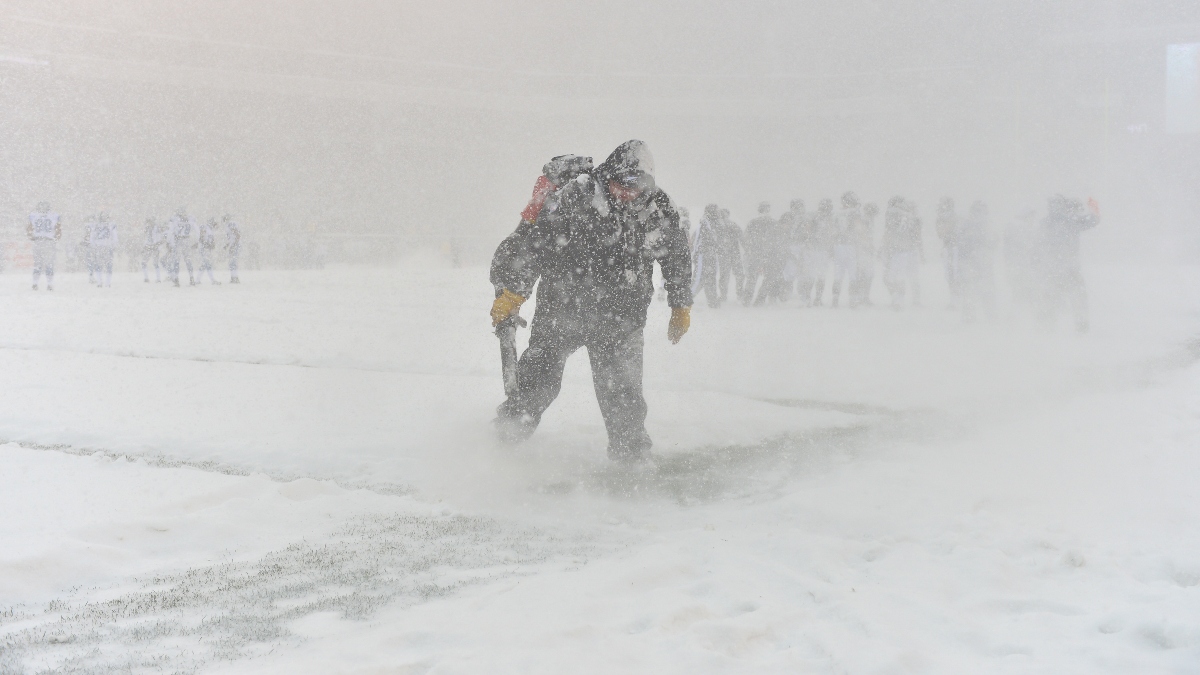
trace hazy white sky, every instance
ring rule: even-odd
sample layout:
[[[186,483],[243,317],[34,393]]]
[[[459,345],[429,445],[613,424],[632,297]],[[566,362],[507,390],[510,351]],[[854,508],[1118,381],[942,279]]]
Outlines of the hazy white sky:
[[[7,219],[28,209],[27,202],[50,198],[71,218],[103,207],[135,217],[188,203],[197,212],[232,210],[252,221],[315,222],[337,230],[402,230],[436,238],[448,231],[490,242],[511,226],[544,159],[568,151],[602,156],[627,137],[646,139],[658,157],[661,185],[695,211],[711,200],[730,206],[743,221],[758,201],[833,196],[850,187],[878,201],[898,192],[930,204],[940,194],[991,199],[1001,215],[1057,190],[1097,195],[1134,230],[1154,231],[1196,219],[1197,139],[1162,135],[1163,61],[1169,43],[1200,41],[1200,3],[1190,2],[603,2],[160,2],[129,0],[106,2],[9,0],[0,4],[0,114],[13,139],[2,148]]]

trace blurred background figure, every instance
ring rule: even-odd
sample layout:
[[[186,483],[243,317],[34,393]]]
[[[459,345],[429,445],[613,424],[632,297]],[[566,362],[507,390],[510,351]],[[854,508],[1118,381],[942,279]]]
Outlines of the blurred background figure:
[[[719,212],[717,204],[710,204],[706,206],[692,245],[693,269],[693,278],[692,291],[694,299],[698,298],[700,293],[704,293],[707,304],[710,308],[719,308],[721,301],[717,287],[717,281],[719,277],[719,253],[720,245],[718,232]]]
[[[884,231],[880,254],[884,262],[884,283],[890,294],[892,307],[897,310],[902,308],[907,291],[911,289],[912,306],[920,306],[920,285],[919,264],[924,262],[923,244],[921,222],[917,215],[915,205],[899,196],[895,196],[889,200],[885,218]]]
[[[868,203],[862,207],[861,227],[855,241],[856,249],[856,271],[853,291],[859,303],[864,305],[871,306],[870,293],[874,277],[876,252],[875,245],[874,223],[878,213],[878,207],[873,203]]]
[[[795,214],[790,210],[784,212],[774,224],[766,251],[766,260],[763,285],[755,304],[761,304],[765,301],[774,302],[786,302],[791,294],[791,288],[786,276],[789,259],[788,241],[795,226]]]
[[[141,255],[141,269],[143,273],[145,283],[149,283],[148,268],[149,263],[152,262],[156,273],[156,283],[161,282],[161,270],[160,266],[161,260],[162,232],[155,217],[148,217],[145,222]]]
[[[227,252],[230,275],[230,283],[235,284],[240,284],[238,271],[241,248],[241,234],[239,225],[233,219],[232,215],[227,213],[221,218],[224,224],[225,238],[225,242],[224,247]]]
[[[857,252],[856,241],[862,226],[862,213],[857,195],[852,192],[845,192],[841,198],[842,207],[834,221],[834,228],[832,237],[833,264],[834,274],[832,284],[832,296],[831,307],[838,307],[843,280],[848,282],[848,302],[851,307],[857,307],[857,302],[852,287],[855,281]]]
[[[195,245],[192,239],[193,221],[187,214],[186,207],[180,206],[170,222],[172,249],[172,257],[174,268],[174,285],[179,286],[180,265],[185,263],[189,273],[189,285],[196,286],[196,281],[193,266],[193,257]]]
[[[200,261],[199,274],[201,282],[206,271],[212,285],[220,285],[213,275],[213,256],[216,246],[216,230],[218,225],[216,217],[211,217],[198,227],[198,249]]]
[[[949,197],[943,197],[938,203],[935,225],[936,232],[942,244],[942,258],[948,287],[950,295],[949,308],[953,309],[957,308],[959,299],[959,285],[958,281],[959,269],[958,251],[956,240],[959,224],[953,199]]]
[[[94,254],[95,250],[91,244],[93,230],[95,228],[97,216],[92,214],[86,218],[83,225],[83,236],[79,245],[80,255],[84,261],[88,272],[88,277],[89,283],[96,283],[96,259]]]
[[[746,275],[744,281],[742,302],[747,305],[760,304],[765,300],[769,285],[768,271],[770,248],[776,237],[776,224],[770,215],[770,204],[762,201],[758,207],[758,215],[747,224],[745,231]],[[759,281],[763,280],[762,289],[759,290]]]
[[[789,231],[783,233],[784,245],[787,250],[787,259],[784,270],[784,282],[786,286],[786,293],[789,298],[794,291],[802,294],[803,272],[803,236],[811,227],[808,222],[812,216],[807,212],[805,202],[801,199],[793,199],[790,205],[794,221]],[[802,305],[805,299],[801,297]]]
[[[806,223],[810,226],[809,231],[801,235],[805,251],[800,295],[803,302],[810,306],[822,306],[826,278],[832,253],[833,217],[833,204],[831,199],[825,198],[819,202],[816,215]]]
[[[111,287],[111,283],[114,259],[114,255],[119,243],[118,233],[116,224],[112,222],[107,212],[101,212],[92,228],[89,243],[94,258],[95,274],[95,280],[97,287]]]
[[[745,274],[743,265],[742,246],[742,233],[738,225],[731,220],[729,209],[720,209],[718,223],[719,265],[718,291],[720,302],[726,302],[728,295],[728,287],[731,274],[734,279],[734,288],[735,298],[741,297]]]
[[[47,290],[53,290],[57,242],[61,237],[61,226],[59,214],[52,212],[49,202],[44,201],[37,204],[35,211],[29,215],[29,223],[27,227],[27,235],[32,242],[33,256],[32,289],[38,291],[40,275],[45,274]]]
[[[1080,200],[1066,198],[1060,194],[1049,198],[1046,218],[1042,220],[1036,257],[1040,280],[1039,317],[1044,326],[1051,327],[1065,304],[1069,306],[1075,321],[1076,330],[1083,333],[1089,329],[1088,303],[1080,262],[1080,237],[1083,232],[1096,226],[1101,218],[1097,201],[1089,198],[1086,209]]]
[[[955,244],[958,261],[957,269],[958,287],[964,322],[973,322],[979,307],[991,318],[994,314],[994,249],[990,228],[988,209],[982,201],[977,200],[970,206],[967,216],[961,220],[955,236]]]

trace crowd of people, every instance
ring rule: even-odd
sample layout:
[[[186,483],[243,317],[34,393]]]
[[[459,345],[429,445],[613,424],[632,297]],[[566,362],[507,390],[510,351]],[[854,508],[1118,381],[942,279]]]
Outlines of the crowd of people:
[[[796,299],[801,307],[824,306],[828,284],[830,307],[871,305],[876,269],[881,265],[882,281],[894,309],[921,304],[920,265],[926,262],[923,225],[916,203],[901,196],[891,197],[883,211],[882,235],[877,235],[876,223],[881,211],[874,203],[863,204],[855,192],[844,193],[836,210],[832,199],[822,199],[811,212],[800,198],[792,201],[788,210],[774,218],[769,203],[760,203],[757,215],[743,229],[730,219],[730,211],[709,203],[692,235],[693,295],[704,295],[708,307],[717,308],[728,301],[731,282],[737,299],[746,306],[757,306]],[[1080,234],[1099,222],[1099,208],[1094,200],[1083,201],[1056,195],[1049,199],[1046,214],[1039,222],[1033,209],[1020,214],[998,234],[993,228],[986,203],[977,200],[960,216],[951,197],[939,201],[934,224],[951,298],[950,305],[968,321],[994,312],[996,295],[995,264],[1001,250],[1013,300],[1031,307],[1042,322],[1051,323],[1064,308],[1069,308],[1079,331],[1088,329],[1087,299],[1079,262]],[[686,209],[679,209],[684,230],[691,230]]]
[[[231,283],[240,283],[238,271],[242,237],[240,227],[230,214],[226,214],[219,220],[211,217],[199,225],[188,215],[186,207],[180,207],[170,219],[161,222],[152,216],[147,218],[141,233],[141,244],[136,254],[146,284],[150,282],[149,269],[153,266],[156,282],[161,282],[164,276],[179,288],[181,268],[186,266],[190,285],[200,285],[206,272],[211,284],[219,284],[214,275],[213,266],[219,230],[224,236],[222,247],[227,254]],[[105,211],[85,218],[80,239],[74,248],[75,256],[82,261],[87,270],[89,282],[101,288],[111,287],[114,259],[120,245],[119,227]],[[41,276],[46,275],[46,290],[53,290],[58,243],[64,237],[61,216],[52,210],[49,203],[41,202],[29,216],[27,235],[32,242],[33,264],[33,290],[38,290]]]

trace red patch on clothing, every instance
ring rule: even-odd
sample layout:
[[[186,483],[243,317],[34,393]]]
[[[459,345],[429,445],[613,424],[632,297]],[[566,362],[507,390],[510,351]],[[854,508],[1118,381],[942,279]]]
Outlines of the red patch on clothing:
[[[544,176],[539,176],[535,184],[532,196],[528,204],[521,214],[522,221],[534,222],[548,196],[557,188]]]

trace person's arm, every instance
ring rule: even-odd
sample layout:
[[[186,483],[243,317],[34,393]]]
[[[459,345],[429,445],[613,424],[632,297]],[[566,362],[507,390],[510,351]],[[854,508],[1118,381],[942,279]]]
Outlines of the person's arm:
[[[489,276],[496,295],[491,312],[493,326],[519,311],[520,306],[532,295],[535,286],[543,272],[543,263],[551,241],[548,233],[552,232],[556,221],[563,216],[559,209],[566,210],[563,199],[578,189],[571,185],[555,193],[544,193],[532,220],[524,217],[532,213],[528,208],[515,231],[502,241],[493,255]],[[540,198],[535,189],[535,199]]]
[[[668,305],[672,308],[672,315],[668,327],[668,340],[677,344],[690,327],[690,309],[693,303],[691,286],[692,276],[692,263],[686,235],[680,227],[677,211],[673,208],[662,208],[661,203],[671,204],[669,198],[660,190],[654,201],[660,204],[660,235],[654,243],[652,252],[661,269],[664,288],[667,294]]]
[[[690,327],[690,309],[693,302],[691,283],[692,277],[692,263],[685,235],[677,225],[673,226],[668,225],[664,230],[664,235],[657,244],[656,258],[662,271],[663,285],[667,295],[668,304],[672,309],[667,335],[671,343],[678,343]]]
[[[491,264],[489,277],[498,294],[506,289],[527,297],[531,294],[538,277],[536,269],[533,243],[535,234],[534,229],[536,223],[522,220],[516,229],[500,243],[494,253]]]

